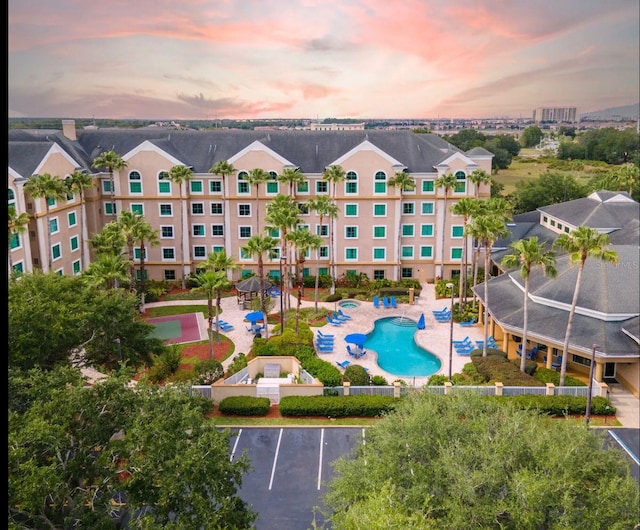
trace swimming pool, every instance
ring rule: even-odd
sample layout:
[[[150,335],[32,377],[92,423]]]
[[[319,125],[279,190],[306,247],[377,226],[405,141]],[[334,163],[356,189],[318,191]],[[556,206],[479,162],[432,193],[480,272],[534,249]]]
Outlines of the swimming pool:
[[[345,300],[338,302],[338,305],[343,308],[354,308],[359,307],[360,303],[354,300]]]
[[[396,317],[386,317],[375,321],[374,330],[368,334],[364,345],[366,349],[374,350],[378,354],[377,364],[386,371],[397,376],[430,376],[437,372],[441,367],[440,359],[428,351],[417,345],[413,337],[417,329],[416,322],[408,318]]]

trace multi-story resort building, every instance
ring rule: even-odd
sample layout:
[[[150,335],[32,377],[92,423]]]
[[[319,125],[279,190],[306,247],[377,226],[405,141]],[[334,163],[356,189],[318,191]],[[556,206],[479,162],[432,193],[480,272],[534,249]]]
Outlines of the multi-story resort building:
[[[307,202],[321,195],[329,195],[337,205],[333,251],[336,277],[351,271],[376,279],[416,278],[422,281],[459,273],[462,260],[463,238],[462,217],[451,214],[450,206],[463,196],[489,197],[490,185],[481,183],[477,190],[467,177],[478,168],[490,173],[493,154],[479,147],[465,153],[435,135],[416,134],[406,131],[244,131],[240,130],[172,131],[153,129],[104,129],[76,130],[73,120],[64,120],[62,131],[9,131],[9,202],[32,217],[26,237],[15,236],[11,244],[11,266],[18,271],[48,270],[48,253],[52,255],[51,269],[62,274],[77,274],[89,266],[82,259],[81,239],[85,244],[121,211],[139,212],[159,233],[160,246],[146,249],[145,264],[150,280],[181,280],[181,265],[184,261],[186,274],[193,272],[209,253],[223,249],[241,265],[241,275],[257,271],[257,256],[245,255],[241,250],[251,236],[264,232],[267,204],[280,193],[293,196],[300,206],[300,224],[327,241],[309,261],[310,267],[316,257],[317,269],[307,269],[304,274],[329,274],[329,218],[322,221]],[[95,177],[97,187],[86,190],[84,206],[77,194],[63,201],[49,200],[48,213],[45,199],[26,196],[22,188],[32,175],[46,173],[63,178],[79,168]],[[125,169],[113,172],[114,198],[111,194],[112,177],[106,169],[94,170],[93,161],[106,151],[115,151],[127,164]],[[194,175],[181,189],[167,178],[173,165],[191,166]],[[403,170],[415,179],[415,190],[403,190],[390,186],[388,181]],[[305,179],[292,189],[277,179],[288,168],[299,168]],[[324,169],[337,164],[345,171],[345,180],[334,185],[321,177]],[[279,249],[265,260],[266,275],[279,277]],[[268,172],[270,180],[257,186],[249,184],[248,175],[256,167]],[[235,172],[224,178],[209,171],[221,159],[233,165]],[[458,179],[455,189],[437,188],[436,179],[449,172]],[[85,238],[80,237],[82,207],[86,209]],[[49,227],[51,248],[47,248]]]

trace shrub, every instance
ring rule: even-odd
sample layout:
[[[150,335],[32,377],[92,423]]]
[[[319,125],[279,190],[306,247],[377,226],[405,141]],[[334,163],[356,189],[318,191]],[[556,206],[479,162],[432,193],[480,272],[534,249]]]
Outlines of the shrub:
[[[326,386],[333,387],[341,385],[342,381],[342,375],[337,367],[326,361],[317,357],[314,352],[314,356],[305,357],[304,360],[300,359],[302,367],[305,370],[311,375],[319,380]]]
[[[219,405],[219,411],[224,414],[244,416],[264,416],[269,412],[271,404],[269,398],[264,397],[242,396],[232,396],[223,399]]]
[[[246,367],[248,363],[248,359],[244,353],[238,353],[233,359],[229,365],[227,369],[227,375],[230,376],[242,370]]]
[[[526,359],[525,364],[525,373],[533,377],[538,367],[538,366],[536,361],[530,359]],[[521,358],[512,359],[512,363],[516,366],[519,371],[520,369]]]
[[[155,364],[163,366],[167,373],[171,374],[175,373],[178,369],[180,365],[181,361],[181,350],[180,346],[175,344],[166,348],[156,359]]]
[[[353,416],[366,417],[376,417],[393,410],[397,399],[390,396],[366,395],[340,397],[330,396],[288,396],[281,399],[279,407],[280,413],[284,416],[294,417],[305,416],[320,416],[337,418]]]
[[[448,380],[448,376],[441,374],[435,374],[431,376],[430,376],[427,382],[428,387],[429,386],[443,386],[445,382],[449,381]]]
[[[338,293],[335,293],[335,294],[327,296],[325,300],[327,302],[336,302],[340,300],[342,300],[342,295]]]
[[[370,377],[366,370],[360,365],[356,364],[352,364],[346,367],[344,374],[343,380],[350,382],[351,385],[356,386],[370,386]]]
[[[386,379],[383,376],[379,375],[374,375],[371,379],[371,384],[375,386],[388,386],[389,384]]]
[[[560,373],[555,370],[544,367],[539,367],[534,374],[534,378],[542,384],[552,383],[558,387],[560,380]],[[580,380],[570,376],[565,376],[565,386],[586,386],[586,384]]]
[[[222,365],[219,361],[211,359],[199,361],[194,365],[194,371],[197,380],[197,384],[202,385],[210,385],[224,376],[224,370]]]

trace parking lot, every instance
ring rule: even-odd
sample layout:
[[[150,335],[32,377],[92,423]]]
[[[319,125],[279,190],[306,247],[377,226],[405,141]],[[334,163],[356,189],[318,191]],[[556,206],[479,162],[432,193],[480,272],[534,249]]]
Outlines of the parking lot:
[[[326,491],[326,484],[333,476],[332,462],[340,456],[350,454],[358,444],[366,443],[366,429],[354,427],[317,427],[255,428],[231,428],[232,437],[230,443],[231,459],[237,458],[245,452],[251,461],[252,469],[243,479],[243,484],[239,494],[260,515],[254,526],[259,530],[307,530],[313,528],[314,507],[319,506]],[[608,446],[622,448],[629,454],[633,475],[640,483],[640,429],[609,429],[608,434]],[[319,526],[323,521],[321,513],[315,513],[315,521]]]

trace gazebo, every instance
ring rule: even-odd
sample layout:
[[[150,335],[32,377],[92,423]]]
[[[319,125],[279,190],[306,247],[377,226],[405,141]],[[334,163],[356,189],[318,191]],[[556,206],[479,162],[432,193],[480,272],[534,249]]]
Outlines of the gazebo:
[[[260,293],[264,292],[264,296],[268,296],[267,292],[272,286],[272,284],[265,280],[261,280],[257,277],[251,277],[236,283],[237,299],[239,306],[243,309],[251,309],[251,304],[254,299],[260,297]]]

